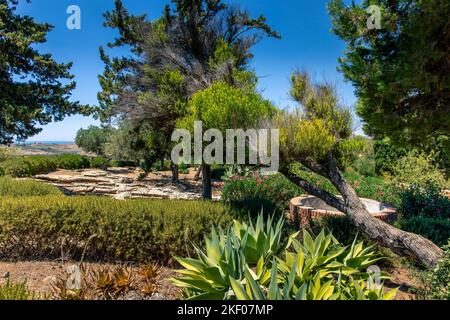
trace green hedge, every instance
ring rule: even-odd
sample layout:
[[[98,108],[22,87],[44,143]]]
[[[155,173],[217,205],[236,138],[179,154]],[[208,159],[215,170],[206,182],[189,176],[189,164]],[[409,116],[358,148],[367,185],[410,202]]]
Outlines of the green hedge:
[[[89,158],[80,155],[66,154],[67,155],[47,156],[30,156],[10,158],[0,163],[0,170],[6,175],[17,177],[27,177],[39,174],[42,174],[54,171],[58,168],[62,169],[73,170],[87,168],[91,166]]]
[[[119,260],[145,262],[151,259],[166,260],[175,255],[182,256],[191,253],[192,243],[203,243],[204,234],[208,233],[213,223],[225,226],[232,221],[233,215],[229,208],[220,203],[196,201],[132,200],[124,202],[102,197],[74,197],[49,196],[45,197],[13,198],[0,198],[0,258],[59,258],[62,250],[74,259],[78,259],[86,247],[86,258],[98,260]]]
[[[35,196],[56,195],[62,195],[62,193],[57,187],[50,185],[31,180],[18,180],[8,177],[0,177],[0,197],[6,197],[4,196],[13,197]]]
[[[425,216],[417,216],[404,220],[400,220],[400,226],[403,230],[421,235],[428,239],[432,241],[439,246],[443,246],[449,241],[450,237],[450,220],[441,219],[424,217]]]
[[[249,177],[251,178],[236,177],[224,183],[222,191],[222,199],[240,211],[247,212],[252,216],[256,217],[260,213],[262,209],[269,214],[277,213],[282,214],[289,209],[289,201],[293,198],[302,194],[301,189],[296,186],[285,177],[280,174],[268,177]]]

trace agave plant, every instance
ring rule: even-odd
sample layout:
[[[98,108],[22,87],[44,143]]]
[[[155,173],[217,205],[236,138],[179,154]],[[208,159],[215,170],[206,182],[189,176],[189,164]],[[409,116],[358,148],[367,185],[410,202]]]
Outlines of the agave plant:
[[[218,235],[214,227],[210,238],[205,238],[206,248],[206,253],[196,247],[195,248],[198,259],[184,258],[175,258],[185,269],[176,271],[183,276],[171,279],[174,284],[184,289],[185,296],[189,299],[194,300],[229,300],[230,278],[241,278],[243,273],[245,262],[245,258],[239,242],[230,229],[226,235],[221,229]]]
[[[175,258],[185,269],[177,271],[182,276],[172,279],[174,284],[183,288],[187,299],[208,300],[309,300],[392,299],[396,293],[396,289],[385,293],[383,288],[373,289],[367,286],[368,273],[364,271],[380,259],[371,246],[365,247],[363,243],[354,243],[349,247],[342,247],[331,233],[326,235],[323,230],[314,240],[308,232],[304,231],[302,243],[296,239],[297,234],[291,235],[285,245],[282,241],[282,235],[284,220],[280,219],[276,224],[270,218],[265,224],[261,214],[255,225],[236,222],[227,231],[212,229],[211,237],[205,239],[206,253],[196,247],[197,259],[185,258]]]
[[[273,217],[269,217],[265,224],[263,213],[260,213],[255,224],[250,220],[249,224],[240,222],[235,220],[233,224],[234,233],[239,240],[243,248],[247,264],[254,267],[262,257],[265,261],[269,261],[276,255],[285,248],[282,242],[283,229],[285,220],[282,215],[276,224]],[[290,239],[293,239],[299,234],[297,233],[290,236]]]
[[[226,233],[221,229],[217,232],[213,226],[210,238],[206,237],[205,241],[206,253],[195,246],[197,259],[184,258],[175,258],[185,269],[177,271],[183,276],[172,279],[175,285],[184,288],[185,294],[189,299],[234,299],[235,296],[232,291],[230,278],[235,279],[242,279],[248,266],[256,268],[256,272],[261,279],[265,281],[271,276],[265,270],[267,262],[283,248],[282,238],[284,219],[280,218],[276,224],[270,217],[265,224],[262,212],[255,223],[241,223],[236,220]]]

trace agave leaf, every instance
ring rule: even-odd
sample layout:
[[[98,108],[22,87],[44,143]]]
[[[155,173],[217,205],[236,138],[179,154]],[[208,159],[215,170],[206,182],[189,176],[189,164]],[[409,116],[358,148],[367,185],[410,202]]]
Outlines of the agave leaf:
[[[276,259],[274,259],[272,267],[271,276],[270,275],[271,279],[268,289],[268,300],[277,300],[280,294],[278,286],[278,282],[277,279],[278,275],[277,264]]]
[[[256,282],[252,274],[251,270],[250,270],[247,268],[245,272],[245,278],[250,289],[251,289],[252,295],[253,300],[265,300],[264,294],[263,293],[260,287]]]
[[[230,276],[230,281],[233,291],[236,296],[237,299],[240,300],[245,300],[243,301],[251,300],[245,289],[241,283],[231,277]]]
[[[204,264],[200,261],[195,259],[187,258],[183,258],[175,257],[175,260],[179,263],[185,268],[192,271],[199,272],[204,268]]]

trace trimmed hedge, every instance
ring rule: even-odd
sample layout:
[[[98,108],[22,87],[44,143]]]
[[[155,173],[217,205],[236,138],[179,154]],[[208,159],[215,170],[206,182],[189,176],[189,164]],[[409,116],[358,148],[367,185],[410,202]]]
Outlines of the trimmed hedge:
[[[166,260],[176,255],[183,256],[192,253],[192,243],[203,243],[205,234],[209,232],[212,224],[227,226],[232,220],[234,216],[229,208],[220,203],[197,201],[131,200],[124,202],[102,197],[72,197],[49,196],[45,197],[13,198],[0,198],[0,258],[56,258],[61,256],[61,250],[72,258],[77,259],[81,257],[84,249],[86,258],[98,260],[121,260],[139,262],[146,262],[150,259]]]
[[[240,177],[236,177],[224,183],[222,191],[222,200],[244,213],[248,213],[255,218],[263,209],[265,213],[272,214],[282,214],[289,209],[289,201],[302,193],[301,189],[296,186],[282,175],[278,174],[270,177],[252,177],[248,178]]]
[[[38,196],[53,195],[62,195],[63,193],[56,187],[52,185],[46,184],[31,180],[18,180],[8,177],[0,177],[0,197],[6,197],[4,196],[13,197]]]
[[[7,175],[15,177],[27,177],[39,174],[42,174],[54,171],[58,168],[62,169],[73,170],[87,168],[91,166],[89,158],[80,155],[70,154],[64,154],[66,155],[48,156],[30,156],[10,158],[0,163],[0,171],[3,171],[4,175]]]

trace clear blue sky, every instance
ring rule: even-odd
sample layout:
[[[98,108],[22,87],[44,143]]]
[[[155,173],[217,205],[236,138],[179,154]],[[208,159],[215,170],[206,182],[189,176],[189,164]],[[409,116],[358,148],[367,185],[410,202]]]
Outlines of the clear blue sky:
[[[337,84],[344,101],[349,105],[355,104],[355,98],[351,84],[345,83],[342,76],[337,70],[337,60],[343,53],[346,45],[330,32],[331,25],[326,6],[327,0],[242,0],[234,2],[249,10],[255,16],[263,13],[268,19],[268,23],[282,35],[282,40],[265,39],[256,46],[253,51],[255,56],[252,65],[260,78],[260,89],[264,96],[280,107],[295,105],[288,97],[290,73],[297,68],[303,68],[313,73],[319,80],[324,78]],[[75,62],[72,71],[78,88],[73,92],[73,99],[85,104],[96,104],[99,87],[97,77],[103,70],[103,65],[99,57],[98,48],[114,38],[115,34],[113,30],[102,26],[104,12],[113,8],[113,0],[33,0],[30,5],[23,1],[19,8],[19,13],[33,16],[37,21],[51,23],[55,28],[48,36],[48,43],[39,46],[41,52],[51,52],[58,62]],[[46,125],[41,134],[31,138],[30,141],[73,141],[77,130],[96,123],[93,119],[79,116],[73,116],[61,122]],[[124,0],[124,3],[132,13],[147,13],[151,19],[159,17],[164,6],[170,0]],[[81,9],[82,30],[68,30],[66,26],[67,14],[67,7],[73,4],[78,5]]]

